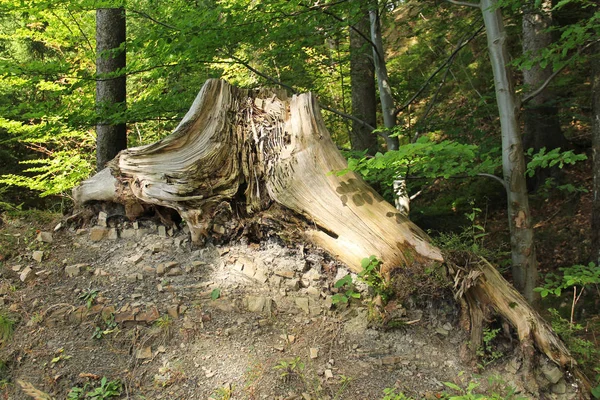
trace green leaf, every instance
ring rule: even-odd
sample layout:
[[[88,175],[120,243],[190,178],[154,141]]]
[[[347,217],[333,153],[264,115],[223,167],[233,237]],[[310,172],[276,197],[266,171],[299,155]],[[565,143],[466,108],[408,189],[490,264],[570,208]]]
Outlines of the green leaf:
[[[352,284],[352,278],[350,274],[346,275],[342,278],[335,282],[334,287],[336,288],[340,288],[346,285]]]
[[[212,300],[216,300],[220,297],[221,293],[221,292],[220,288],[216,288],[212,290],[210,296]]]
[[[444,382],[444,385],[450,388],[459,392],[463,391],[462,390],[459,386],[451,382]]]

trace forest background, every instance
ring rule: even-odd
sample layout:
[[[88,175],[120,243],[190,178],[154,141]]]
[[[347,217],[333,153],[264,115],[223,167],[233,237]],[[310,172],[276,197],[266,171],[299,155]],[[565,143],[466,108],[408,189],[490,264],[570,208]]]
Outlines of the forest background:
[[[72,205],[70,189],[96,171],[96,139],[94,127],[100,122],[127,125],[127,146],[151,143],[169,134],[188,109],[202,84],[209,78],[222,78],[239,87],[280,86],[292,93],[314,92],[318,97],[330,134],[349,159],[349,167],[358,171],[389,200],[394,202],[394,186],[406,183],[411,219],[436,237],[442,247],[480,252],[496,263],[510,277],[510,237],[506,212],[506,193],[496,177],[502,182],[502,152],[499,114],[481,10],[462,1],[246,1],[242,0],[172,1],[15,1],[1,0],[0,9],[0,212],[15,213],[36,207],[68,213]],[[556,298],[541,307],[560,309],[548,314],[598,384],[598,311],[599,300],[598,238],[591,222],[599,220],[596,201],[594,148],[600,144],[599,8],[595,1],[575,0],[521,2],[504,0],[493,3],[494,9],[502,9],[509,64],[520,111],[519,128],[522,134],[539,267],[538,294]],[[119,50],[127,53],[126,67],[113,74],[127,77],[127,104],[96,106],[95,85],[101,79],[96,73],[96,8],[123,8],[127,22],[126,41]],[[371,32],[375,13],[383,46],[375,52],[377,33]],[[386,121],[386,104],[385,91],[391,98],[394,123]],[[573,317],[573,297],[589,286]],[[387,68],[389,93],[381,82],[381,60]]]

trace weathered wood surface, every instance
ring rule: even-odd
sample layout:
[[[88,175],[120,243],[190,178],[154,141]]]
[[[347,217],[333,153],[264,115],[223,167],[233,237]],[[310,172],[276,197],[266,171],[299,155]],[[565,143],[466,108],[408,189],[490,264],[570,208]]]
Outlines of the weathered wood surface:
[[[285,94],[266,91],[251,91],[235,88],[220,80],[210,80],[205,84],[190,110],[172,134],[156,143],[123,151],[108,166],[110,174],[105,170],[82,184],[75,192],[75,200],[81,204],[91,200],[116,201],[132,209],[136,203],[159,205],[176,209],[191,229],[194,242],[214,231],[212,216],[242,190],[246,212],[250,214],[265,209],[274,201],[304,216],[314,226],[305,233],[307,239],[322,247],[358,272],[362,258],[374,255],[385,261],[385,269],[415,263],[442,262],[441,252],[429,243],[426,235],[380,196],[352,171],[340,177],[331,173],[347,168],[346,161],[338,151],[322,121],[317,103],[312,94],[302,94],[288,99]]]
[[[416,268],[424,269],[444,262],[441,251],[430,243],[426,234],[382,198],[353,171],[340,176],[332,173],[347,168],[346,162],[333,143],[320,115],[315,97],[307,93],[289,98],[284,93],[269,91],[252,91],[235,88],[221,80],[208,80],[187,114],[172,134],[153,144],[124,150],[102,171],[73,190],[76,201],[80,206],[90,201],[109,201],[123,204],[132,218],[147,204],[172,208],[180,214],[190,228],[192,239],[197,242],[204,236],[223,232],[222,218],[241,219],[268,209],[275,202],[305,218],[309,227],[303,234],[306,239],[326,250],[356,272],[360,271],[362,258],[374,255],[383,261],[383,272],[388,278],[395,269]],[[527,358],[532,344],[553,361],[563,367],[576,369],[576,362],[548,325],[517,291],[489,263],[482,261],[478,265],[465,268],[447,265],[450,275],[454,277],[456,297],[469,307],[473,351],[481,341],[481,325],[491,311],[509,322],[515,330]]]

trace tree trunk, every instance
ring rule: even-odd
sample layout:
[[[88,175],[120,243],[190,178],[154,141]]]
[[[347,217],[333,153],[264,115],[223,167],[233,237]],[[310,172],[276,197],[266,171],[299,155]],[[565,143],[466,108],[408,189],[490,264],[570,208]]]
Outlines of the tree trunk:
[[[488,46],[493,72],[496,96],[500,117],[501,126],[503,173],[507,194],[509,223],[511,240],[512,272],[515,285],[520,292],[532,303],[536,298],[534,290],[537,282],[537,263],[533,238],[533,229],[531,220],[525,176],[525,163],[522,142],[518,122],[518,113],[519,107],[513,85],[511,72],[509,68],[509,59],[506,43],[506,34],[503,23],[501,11],[496,0],[481,0],[481,7],[488,40]]]
[[[387,146],[387,150],[397,150],[399,146],[399,142],[397,137],[389,137],[396,125],[395,106],[388,75],[381,31],[380,19],[377,7],[378,2],[376,0],[374,3],[375,8],[370,10],[369,9],[371,40],[373,44],[373,56],[378,85],[384,123],[387,132],[384,135]]]
[[[492,310],[506,319],[515,329],[524,346],[533,349],[532,344],[563,368],[576,368],[576,362],[544,321],[489,263],[482,261],[470,267],[445,264],[440,250],[431,244],[426,234],[384,200],[357,175],[352,172],[339,176],[329,173],[347,168],[347,163],[337,149],[324,125],[315,97],[310,94],[297,95],[289,99],[281,92],[239,90],[220,80],[210,80],[205,84],[188,113],[172,134],[156,143],[122,151],[105,169],[76,188],[73,194],[78,206],[91,201],[108,201],[123,204],[132,218],[140,207],[150,205],[168,207],[177,211],[189,226],[193,242],[198,242],[205,236],[226,236],[240,226],[247,230],[252,220],[277,221],[300,234],[302,238],[326,250],[356,272],[361,272],[361,259],[373,255],[383,262],[381,273],[391,282],[398,277],[438,275],[427,271],[445,268],[455,294],[475,318],[471,319],[472,348],[481,343],[482,323]],[[398,280],[398,289],[415,291],[408,281]],[[279,236],[286,236],[284,229],[279,229]]]
[[[545,88],[542,92],[528,102],[524,110],[525,133],[523,139],[525,149],[533,148],[535,152],[545,147],[548,151],[557,148],[567,149],[568,143],[561,130],[557,106],[553,104],[554,96],[549,88]],[[551,10],[552,6],[551,0],[543,0],[540,6],[536,7],[533,1],[527,1],[524,6],[522,23],[523,33],[523,53],[531,58],[539,57],[543,50],[552,44],[552,35],[549,29],[552,22]],[[543,69],[539,63],[535,63],[531,68],[523,71],[524,84],[529,91],[537,89],[551,76],[552,70],[549,65]],[[530,190],[534,190],[544,183],[547,178],[559,171],[557,167],[554,171],[547,168],[537,170],[535,176],[527,180]]]
[[[592,66],[592,142],[593,164],[593,191],[592,214],[592,259],[600,266],[600,43],[596,43],[592,48],[591,64]]]
[[[374,71],[371,46],[359,32],[369,38],[369,17],[366,10],[360,20],[350,30],[350,70],[352,101],[352,115],[358,118],[373,127],[377,125],[376,115],[377,109],[376,93]],[[365,125],[353,120],[350,140],[352,149],[360,151],[365,150],[371,155],[375,155],[378,149],[377,136]]]
[[[115,116],[119,114],[119,118],[123,118],[123,114],[125,110],[126,92],[126,78],[124,72],[126,65],[126,54],[125,50],[126,30],[125,12],[123,8],[102,8],[96,10],[96,49],[97,53],[96,66],[97,79],[96,88],[96,106],[99,119],[96,128],[97,139],[96,143],[97,161],[97,171],[102,170],[107,162],[115,157],[119,151],[127,147],[126,127],[125,123],[114,123]]]

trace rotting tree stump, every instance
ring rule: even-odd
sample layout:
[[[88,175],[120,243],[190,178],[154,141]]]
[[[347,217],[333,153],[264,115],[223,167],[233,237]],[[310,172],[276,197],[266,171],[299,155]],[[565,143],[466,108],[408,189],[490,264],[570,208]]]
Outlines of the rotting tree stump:
[[[74,189],[75,202],[80,206],[93,201],[118,203],[124,205],[128,216],[135,219],[149,204],[176,210],[189,227],[193,242],[201,242],[207,236],[228,234],[228,220],[248,218],[278,205],[289,213],[301,216],[305,222],[301,234],[304,239],[324,249],[355,272],[361,272],[361,259],[373,255],[382,261],[382,275],[390,280],[396,270],[446,268],[457,299],[470,316],[467,328],[471,333],[471,348],[474,352],[482,343],[482,323],[493,312],[506,320],[515,330],[523,351],[525,374],[531,364],[537,350],[563,368],[571,370],[581,379],[586,393],[590,386],[577,369],[577,363],[549,326],[515,289],[485,260],[466,268],[446,263],[441,251],[431,244],[427,235],[379,195],[353,171],[340,176],[332,172],[347,169],[347,163],[335,146],[323,122],[316,99],[311,93],[289,97],[282,91],[238,89],[220,80],[209,80],[205,84],[188,112],[172,134],[155,143],[122,151],[103,170]]]

